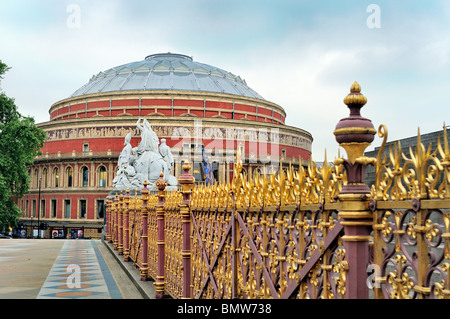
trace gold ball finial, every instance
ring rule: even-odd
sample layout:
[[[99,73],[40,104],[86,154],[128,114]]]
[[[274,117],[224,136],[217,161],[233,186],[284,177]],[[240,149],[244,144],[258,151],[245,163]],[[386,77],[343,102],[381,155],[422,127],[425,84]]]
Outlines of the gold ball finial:
[[[146,181],[148,180],[144,180],[143,184],[143,188],[141,190],[141,194],[145,195],[144,196],[149,193],[149,189],[146,187],[150,184]]]
[[[164,179],[164,173],[162,172],[160,173],[160,177],[155,183],[155,187],[160,191],[164,191],[167,186],[167,182]]]

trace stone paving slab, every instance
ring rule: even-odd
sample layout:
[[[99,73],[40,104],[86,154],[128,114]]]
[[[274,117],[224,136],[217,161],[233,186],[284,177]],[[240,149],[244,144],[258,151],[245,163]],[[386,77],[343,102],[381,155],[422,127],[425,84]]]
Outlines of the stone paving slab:
[[[62,240],[55,240],[51,241],[47,240],[19,239],[0,239],[0,299],[35,299],[45,281],[50,270],[64,243]]]
[[[62,298],[77,299],[123,299],[115,282],[109,273],[109,269],[104,264],[103,258],[100,253],[96,253],[96,244],[94,241],[82,240],[68,240],[64,244],[49,273],[46,280],[37,297],[39,299],[58,299]]]
[[[142,295],[106,247],[101,240],[25,239],[0,239],[0,299],[143,299]]]
[[[106,241],[102,241],[104,246],[114,258],[117,263],[123,270],[140,293],[144,299],[155,299],[155,291],[154,282],[150,280],[146,281],[140,281],[140,272],[138,268],[134,264],[132,261],[125,262],[123,256],[118,254],[118,251],[113,249],[113,244]]]

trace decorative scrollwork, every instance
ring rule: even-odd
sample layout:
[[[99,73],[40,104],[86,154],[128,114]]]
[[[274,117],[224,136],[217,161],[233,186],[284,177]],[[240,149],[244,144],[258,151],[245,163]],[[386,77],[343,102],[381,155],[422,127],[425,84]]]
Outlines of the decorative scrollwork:
[[[337,249],[335,253],[336,259],[332,266],[333,273],[337,275],[334,280],[335,282],[337,295],[338,293],[341,298],[344,298],[346,291],[346,274],[348,271],[348,264],[346,260],[344,259],[345,257],[345,250],[341,248]]]
[[[395,263],[397,264],[396,269],[388,274],[388,283],[392,286],[391,297],[393,299],[411,299],[412,297],[410,294],[413,290],[415,284],[413,280],[408,273],[404,271],[404,264],[408,261],[404,255],[395,255]]]
[[[418,132],[416,146],[414,151],[409,147],[409,154],[405,154],[402,150],[400,141],[394,143],[389,146],[388,159],[385,151],[387,143],[387,128],[381,124],[378,130],[378,134],[383,140],[377,156],[375,178],[375,182],[371,190],[371,198],[378,200],[406,200],[411,199],[450,198],[450,154],[446,127],[444,123],[443,138],[439,135],[435,150],[433,152],[431,143],[426,149],[422,142],[420,130]]]

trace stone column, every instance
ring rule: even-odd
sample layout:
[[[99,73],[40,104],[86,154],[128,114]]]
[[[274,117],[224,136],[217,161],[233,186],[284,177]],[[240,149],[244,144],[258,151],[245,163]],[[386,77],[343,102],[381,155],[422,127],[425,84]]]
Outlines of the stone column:
[[[79,164],[77,163],[76,162],[74,166],[73,177],[73,186],[75,187],[79,187],[80,185],[80,179],[79,168]]]
[[[124,197],[124,209],[123,213],[124,223],[124,261],[127,262],[129,261],[130,249],[130,237],[129,216],[129,212],[130,192],[128,188]]]
[[[178,181],[182,188],[183,197],[183,201],[180,205],[180,213],[182,220],[182,230],[183,234],[182,251],[183,291],[182,296],[186,299],[191,298],[191,223],[190,206],[192,189],[195,181],[195,179],[189,172],[192,166],[186,162],[183,166],[184,173],[179,177]]]
[[[142,261],[140,269],[140,281],[146,281],[148,277],[148,220],[149,212],[148,208],[149,190],[147,187],[149,182],[145,181],[143,182],[144,187],[141,190],[142,200],[143,198],[143,203],[141,208],[142,214],[142,233],[141,237],[142,257]]]
[[[161,299],[164,297],[165,283],[165,222],[165,212],[164,208],[165,202],[165,190],[167,186],[167,182],[163,179],[163,172],[160,173],[160,178],[155,182],[155,186],[158,190],[158,202],[156,205],[157,233],[157,250],[158,256],[157,271],[156,280],[154,284],[155,288],[155,296],[157,299]]]
[[[345,256],[348,263],[348,272],[346,278],[346,299],[368,299],[367,274],[366,270],[369,262],[369,242],[371,238],[370,234],[373,222],[372,212],[370,211],[367,196],[370,192],[369,188],[364,182],[365,170],[368,164],[374,164],[376,160],[372,158],[363,157],[364,151],[372,142],[376,133],[371,121],[360,116],[360,109],[367,103],[367,98],[360,93],[361,89],[358,83],[354,81],[349,94],[345,97],[344,102],[350,109],[350,116],[339,121],[334,132],[337,142],[345,149],[348,159],[339,158],[335,160],[335,165],[343,165],[347,173],[347,184],[343,186],[338,198],[340,205],[339,217],[344,228],[345,234],[342,238],[346,252]]]
[[[221,183],[225,183],[226,179],[225,176],[226,172],[225,167],[225,163],[223,162],[219,162],[219,171],[218,173],[219,177],[219,181],[217,182]]]

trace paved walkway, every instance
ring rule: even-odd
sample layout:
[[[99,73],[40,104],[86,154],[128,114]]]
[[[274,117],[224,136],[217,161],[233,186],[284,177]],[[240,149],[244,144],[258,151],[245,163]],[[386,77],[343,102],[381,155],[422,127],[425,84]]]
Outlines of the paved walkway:
[[[63,240],[41,239],[0,239],[0,299],[135,299],[143,299],[142,294],[135,285],[108,247],[101,240]]]
[[[80,299],[88,298],[103,299],[122,299],[122,296],[105,262],[98,249],[96,241],[84,240],[67,240],[64,244],[49,273],[44,284],[37,297],[39,299],[59,298]]]

